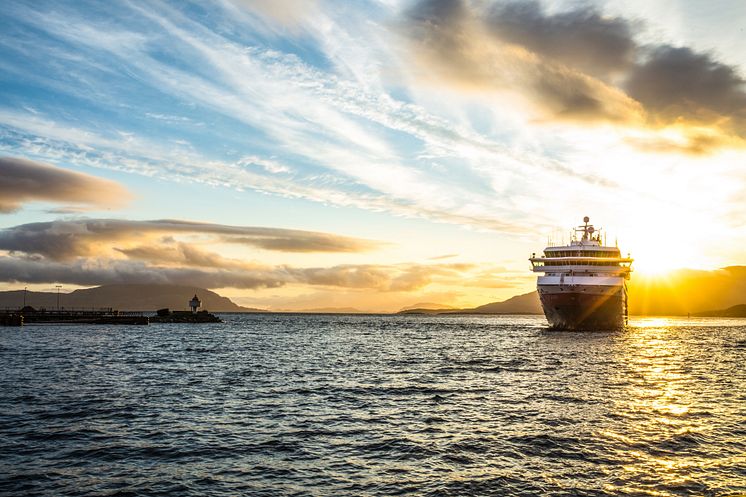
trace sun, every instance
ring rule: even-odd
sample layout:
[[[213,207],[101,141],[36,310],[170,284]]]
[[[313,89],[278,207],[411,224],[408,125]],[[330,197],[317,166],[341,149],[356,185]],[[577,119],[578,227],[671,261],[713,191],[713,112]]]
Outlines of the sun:
[[[642,223],[636,224],[636,229],[627,231],[623,239],[622,255],[629,253],[634,260],[632,267],[635,273],[642,275],[657,276],[664,275],[678,269],[699,267],[703,263],[700,253],[702,242],[692,235],[692,231],[685,220],[674,219],[659,223]]]
[[[675,242],[670,238],[655,236],[648,236],[642,235],[625,242],[624,248],[629,251],[630,255],[634,260],[632,267],[636,274],[654,276],[660,276],[681,268],[695,268],[700,266],[702,261],[697,254],[694,242],[681,239]],[[627,255],[625,250],[622,255]]]
[[[686,266],[682,260],[674,255],[665,252],[662,247],[649,247],[642,246],[635,247],[635,251],[631,255],[634,260],[633,267],[634,271],[643,275],[661,275]]]

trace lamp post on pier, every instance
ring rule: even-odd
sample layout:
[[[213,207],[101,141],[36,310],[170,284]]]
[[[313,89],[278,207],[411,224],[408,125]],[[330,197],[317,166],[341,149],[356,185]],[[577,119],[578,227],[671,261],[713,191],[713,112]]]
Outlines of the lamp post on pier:
[[[60,290],[62,287],[62,285],[55,285],[55,286],[57,290],[57,310],[59,313],[60,307]]]

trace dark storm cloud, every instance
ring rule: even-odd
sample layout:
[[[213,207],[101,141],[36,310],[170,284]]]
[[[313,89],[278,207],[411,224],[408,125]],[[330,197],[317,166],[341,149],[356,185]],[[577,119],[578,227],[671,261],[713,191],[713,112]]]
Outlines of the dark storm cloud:
[[[658,116],[665,119],[683,118],[703,122],[711,122],[725,117],[734,118],[743,134],[746,117],[746,82],[733,67],[721,63],[714,59],[712,55],[698,53],[686,47],[661,46],[653,49],[646,60],[633,68],[625,85],[629,94]]]
[[[69,259],[74,257],[95,255],[118,244],[136,242],[146,236],[161,236],[181,234],[212,235],[218,241],[244,244],[267,250],[290,252],[358,252],[372,249],[378,246],[376,242],[324,233],[274,228],[233,226],[174,220],[137,221],[109,219],[85,219],[81,220],[61,220],[50,222],[31,223],[0,230],[0,250],[42,255],[55,260]]]
[[[428,24],[433,28],[450,30],[455,23],[463,19],[468,13],[465,3],[461,0],[426,0],[417,3],[408,13],[408,16],[414,21],[421,23]]]
[[[489,75],[473,65],[468,54],[469,39],[467,30],[463,24],[468,18],[469,12],[462,0],[426,0],[418,3],[408,12],[408,24],[406,28],[419,48],[421,56],[428,58],[431,63],[437,65],[439,70],[454,80],[463,79],[464,76],[481,84],[483,79],[489,79]]]
[[[697,52],[691,48],[662,45],[641,45],[635,39],[641,23],[618,17],[609,17],[592,7],[547,13],[539,2],[466,3],[460,0],[421,0],[407,13],[407,26],[414,54],[423,67],[446,83],[466,89],[505,90],[519,93],[551,118],[559,120],[618,122],[653,131],[661,127],[674,126],[681,128],[686,143],[665,141],[657,137],[637,140],[634,144],[646,149],[701,153],[727,145],[743,145],[746,138],[746,87],[737,69],[718,60],[715,55]]]
[[[539,2],[528,2],[496,4],[490,12],[487,21],[492,33],[504,41],[521,45],[534,52],[597,76],[605,76],[624,70],[633,64],[637,47],[633,37],[633,25],[626,20],[618,17],[605,17],[591,8],[585,8],[563,12],[552,15],[545,14]]]
[[[0,213],[8,213],[18,210],[23,204],[34,201],[74,204],[66,210],[79,210],[84,207],[107,207],[120,206],[132,197],[130,193],[117,183],[92,176],[56,167],[48,164],[15,157],[0,157]]]

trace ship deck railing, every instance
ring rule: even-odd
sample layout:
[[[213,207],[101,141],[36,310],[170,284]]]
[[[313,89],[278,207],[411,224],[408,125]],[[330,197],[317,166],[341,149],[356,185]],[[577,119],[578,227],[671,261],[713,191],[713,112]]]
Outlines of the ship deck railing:
[[[560,261],[571,261],[594,262],[607,262],[630,263],[634,262],[632,258],[622,257],[605,257],[583,256],[566,256],[562,257],[530,257],[529,260],[533,262]]]

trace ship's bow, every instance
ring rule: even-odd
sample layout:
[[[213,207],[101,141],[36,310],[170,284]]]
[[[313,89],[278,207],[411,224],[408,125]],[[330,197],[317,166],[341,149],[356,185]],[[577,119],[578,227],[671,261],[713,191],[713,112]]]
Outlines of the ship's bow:
[[[626,293],[624,287],[610,288],[579,288],[539,286],[539,294],[545,315],[551,327],[555,329],[580,330],[602,330],[619,329],[625,326],[625,307]]]

